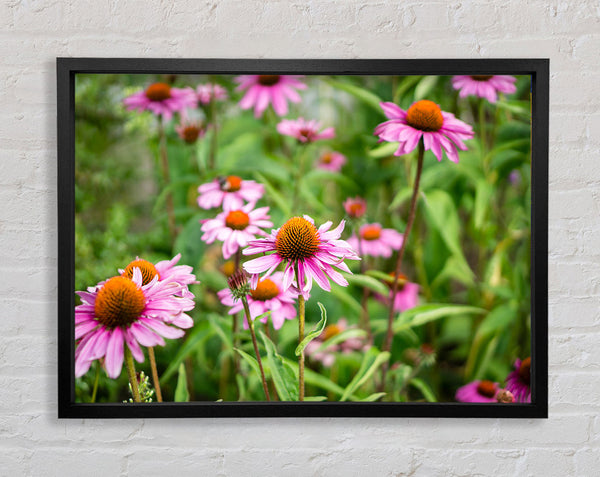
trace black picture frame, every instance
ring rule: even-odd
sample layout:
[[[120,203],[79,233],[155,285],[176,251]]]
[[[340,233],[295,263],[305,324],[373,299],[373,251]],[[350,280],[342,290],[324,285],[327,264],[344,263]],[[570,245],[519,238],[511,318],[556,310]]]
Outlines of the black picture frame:
[[[549,103],[549,59],[474,59],[340,60],[307,59],[297,60],[90,58],[57,58],[58,210],[58,418],[102,418],[265,417],[423,417],[482,418],[548,418],[548,266],[548,147]],[[531,75],[532,92],[531,255],[531,369],[532,403],[495,404],[473,403],[454,403],[274,402],[211,402],[124,404],[88,404],[75,402],[74,352],[75,212],[75,77],[76,73],[183,74],[263,74],[407,75],[504,74]]]

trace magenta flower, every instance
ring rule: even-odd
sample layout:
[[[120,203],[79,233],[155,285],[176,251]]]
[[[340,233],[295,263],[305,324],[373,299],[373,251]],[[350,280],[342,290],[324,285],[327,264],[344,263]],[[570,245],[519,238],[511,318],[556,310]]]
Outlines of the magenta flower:
[[[462,402],[488,403],[497,402],[496,395],[500,389],[498,383],[485,380],[481,381],[477,380],[460,387],[456,392],[455,397],[457,401]]]
[[[206,132],[206,127],[202,121],[192,121],[188,119],[184,119],[182,118],[181,122],[174,127],[178,135],[182,140],[188,144],[194,144],[199,139],[203,138]]]
[[[202,184],[198,189],[199,194],[198,201],[199,208],[208,209],[214,208],[222,206],[224,210],[232,210],[241,208],[245,202],[254,204],[264,195],[264,186],[251,180],[243,180],[237,176],[227,176],[218,178],[209,183]]]
[[[138,257],[127,265],[124,269],[118,269],[119,273],[127,278],[132,279],[134,268],[139,269],[142,275],[142,285],[146,285],[156,276],[160,282],[175,282],[180,288],[181,296],[188,298],[193,299],[194,295],[188,290],[188,285],[198,283],[196,276],[192,273],[193,267],[186,265],[176,265],[181,258],[181,254],[177,254],[173,259],[160,261],[154,264]]]
[[[353,234],[347,241],[353,249],[358,250],[361,256],[381,256],[385,258],[391,257],[393,250],[399,250],[403,242],[403,234],[400,233],[393,229],[385,229],[379,223],[367,224],[360,227],[359,233],[360,237],[360,244],[358,238]]]
[[[321,124],[318,120],[306,120],[301,118],[294,120],[283,119],[277,126],[277,130],[280,134],[290,136],[295,138],[302,143],[310,143],[322,139],[329,139],[335,137],[335,131],[333,127],[327,128],[320,132]]]
[[[197,104],[197,100],[194,91],[190,88],[181,89],[172,87],[165,83],[155,83],[150,85],[147,89],[134,94],[124,99],[123,101],[128,110],[132,110],[143,111],[148,110],[157,115],[161,115],[166,120],[170,120],[174,112],[183,111],[186,107],[194,108]]]
[[[506,379],[506,389],[513,394],[516,402],[524,402],[531,403],[531,396],[530,379],[531,375],[530,371],[531,365],[531,358],[529,357],[522,361],[519,359],[515,360],[514,367],[516,369],[509,374]]]
[[[201,220],[202,225],[201,230],[206,233],[200,238],[207,243],[210,244],[217,240],[223,242],[222,252],[225,259],[229,258],[236,253],[239,248],[243,248],[251,241],[256,239],[256,235],[267,235],[260,229],[274,226],[267,213],[270,207],[264,207],[253,210],[254,204],[250,203],[237,210],[226,210],[213,219]]]
[[[397,292],[394,301],[394,311],[401,312],[416,307],[418,303],[418,295],[420,288],[418,284],[408,281],[408,279],[405,275],[401,274],[399,276]],[[390,291],[387,297],[385,297],[379,294],[375,294],[375,297],[381,302],[389,306],[389,304],[393,294],[393,278],[396,274],[393,272],[389,274],[392,278],[392,283],[389,283]]]
[[[346,241],[339,239],[346,223],[342,220],[336,229],[330,231],[331,221],[326,222],[317,229],[312,218],[306,215],[302,217],[294,217],[288,220],[280,229],[272,230],[271,234],[265,238],[250,242],[248,247],[242,251],[244,255],[273,252],[246,262],[243,266],[246,271],[252,275],[252,286],[255,287],[258,279],[256,274],[267,271],[264,276],[268,277],[282,262],[286,263],[283,280],[283,291],[287,290],[295,281],[295,266],[298,271],[298,282],[296,286],[305,295],[311,290],[313,278],[321,288],[327,291],[332,290],[328,278],[342,286],[347,286],[348,282],[334,267],[351,274],[343,259],[360,260],[356,253]]]
[[[289,320],[294,319],[297,315],[295,304],[298,293],[291,288],[285,291],[283,289],[283,272],[275,272],[270,277],[261,279],[256,288],[251,290],[247,298],[251,315],[254,319],[268,312],[269,316],[263,316],[260,321],[266,324],[270,315],[274,329],[280,329],[286,319]],[[220,290],[217,294],[223,305],[231,307],[228,314],[232,315],[243,311],[243,304],[241,300],[236,300],[233,295],[230,289],[226,289]],[[245,317],[244,322],[244,329],[248,329],[248,324]]]
[[[77,292],[83,304],[75,306],[75,339],[80,341],[75,353],[75,376],[79,377],[86,373],[93,361],[105,357],[105,366],[108,376],[113,379],[117,378],[121,373],[124,356],[124,342],[137,362],[144,362],[144,356],[140,346],[152,347],[158,345],[165,346],[164,338],[176,339],[185,335],[183,330],[193,326],[193,319],[183,312],[193,309],[194,303],[192,299],[181,297],[181,287],[174,281],[159,281],[157,275],[145,286],[140,268],[134,267],[132,279],[121,276],[114,277],[95,287],[91,287],[85,292]]]
[[[210,104],[211,101],[222,101],[228,98],[226,89],[219,85],[215,84],[208,83],[206,84],[201,84],[196,87],[196,91],[197,99],[199,103],[205,105]]]
[[[299,103],[301,100],[300,96],[296,90],[302,90],[306,89],[306,85],[298,80],[303,76],[291,75],[244,75],[236,78],[235,80],[239,85],[236,89],[242,91],[247,90],[239,105],[244,110],[254,107],[254,116],[259,118],[270,104],[277,115],[282,116],[286,115],[288,111],[288,100],[294,103]]]
[[[346,157],[342,154],[338,152],[328,152],[321,155],[317,163],[317,168],[334,172],[339,172],[343,166],[347,161]]]
[[[366,202],[363,198],[359,197],[353,198],[347,198],[343,204],[345,211],[349,217],[356,219],[361,218],[366,212]]]
[[[363,339],[355,337],[347,339],[339,343],[331,345],[324,349],[319,351],[319,349],[324,342],[350,328],[355,328],[354,326],[348,327],[346,318],[341,318],[337,323],[328,325],[318,337],[308,343],[305,349],[306,355],[312,359],[321,362],[324,367],[331,367],[335,360],[335,353],[340,352],[346,354],[356,351],[366,350],[369,346],[365,343]]]
[[[511,94],[515,92],[516,88],[515,84],[516,80],[513,76],[499,75],[475,75],[471,76],[453,76],[452,83],[453,88],[460,91],[459,96],[462,98],[472,95],[487,99],[491,103],[497,102],[497,93],[502,93]]]
[[[436,103],[428,100],[421,100],[412,104],[406,112],[392,102],[379,103],[389,120],[380,124],[375,128],[375,135],[379,136],[380,141],[399,142],[399,146],[394,155],[398,156],[410,153],[415,149],[422,137],[425,150],[431,150],[440,162],[442,158],[442,148],[446,153],[448,159],[455,163],[459,161],[457,149],[468,150],[462,140],[473,138],[474,133],[471,126],[455,118],[453,114],[442,111]]]

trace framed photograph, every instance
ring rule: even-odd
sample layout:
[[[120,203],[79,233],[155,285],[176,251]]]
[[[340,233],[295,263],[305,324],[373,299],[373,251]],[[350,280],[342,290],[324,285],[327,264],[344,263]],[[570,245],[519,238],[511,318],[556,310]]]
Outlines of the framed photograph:
[[[548,126],[549,61],[545,59],[415,60],[283,60],[58,58],[57,62],[58,120],[58,292],[59,418],[187,417],[547,417],[547,348]]]

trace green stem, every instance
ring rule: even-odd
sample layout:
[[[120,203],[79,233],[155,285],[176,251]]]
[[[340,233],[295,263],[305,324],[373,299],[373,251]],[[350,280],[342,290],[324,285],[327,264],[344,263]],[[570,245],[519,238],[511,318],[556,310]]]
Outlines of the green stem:
[[[305,300],[302,294],[298,294],[299,333],[298,342],[300,343],[304,340],[305,322]],[[299,359],[299,401],[304,401],[304,393],[305,395],[304,381],[305,355],[303,349],[300,354]],[[294,268],[295,269],[296,281],[299,289],[300,285],[297,262]]]
[[[395,312],[394,307],[395,299],[398,292],[398,280],[406,247],[414,221],[416,214],[416,210],[418,194],[424,159],[424,146],[423,139],[420,139],[418,147],[417,169],[414,182],[408,218],[406,227],[403,238],[403,242],[398,255],[395,270],[395,276],[390,301],[388,317],[388,323],[386,336],[382,350],[387,351],[391,350],[393,338],[393,322]],[[385,376],[388,367],[386,363],[383,368],[381,388],[385,387]]]
[[[98,362],[99,361],[96,361],[95,368],[95,376],[94,380],[93,389],[91,400],[91,403],[95,403],[96,399],[99,381],[100,371],[100,366]]]
[[[169,165],[166,141],[166,136],[164,130],[164,125],[162,117],[159,120],[159,148],[163,179],[165,188],[169,187],[170,183],[170,176]],[[174,207],[173,196],[172,191],[168,191],[166,198],[167,213],[169,230],[172,240],[174,240],[176,235],[176,227]]]
[[[133,358],[131,352],[126,344],[124,347],[124,359],[127,371],[133,397],[135,403],[140,403],[141,401],[138,386],[137,378]]]
[[[261,358],[259,351],[255,332],[253,319],[252,319],[247,299],[244,295],[241,299],[245,310],[246,318],[251,334],[254,349],[257,360],[259,366],[263,388],[267,401],[271,400],[265,376]]]
[[[152,377],[157,399],[158,402],[163,402],[161,389],[158,375],[155,355],[153,347],[148,347],[148,352],[151,369]]]

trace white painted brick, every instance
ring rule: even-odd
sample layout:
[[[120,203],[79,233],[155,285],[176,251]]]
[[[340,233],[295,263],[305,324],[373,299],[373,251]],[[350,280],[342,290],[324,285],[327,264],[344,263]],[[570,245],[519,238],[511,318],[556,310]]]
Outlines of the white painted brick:
[[[600,334],[596,333],[591,333],[577,334],[569,333],[550,337],[549,346],[551,351],[549,354],[549,365],[559,367],[560,369],[567,368],[572,369],[576,368],[591,371],[600,369],[600,347],[596,345],[600,342]]]
[[[595,296],[599,294],[600,290],[600,277],[597,273],[598,267],[595,263],[584,262],[566,263],[568,262],[556,263],[550,262],[548,268],[548,281],[549,293],[555,293],[561,295],[569,295],[575,297],[583,298],[590,295]]]
[[[117,449],[110,451],[105,451],[92,448],[86,449],[41,448],[35,450],[31,459],[31,468],[43,471],[43,476],[54,477],[62,477],[66,475],[85,475],[91,477],[95,477],[116,476],[121,474],[125,467],[125,459],[121,452]],[[57,451],[58,451],[61,458],[57,458]]]
[[[579,299],[571,298],[567,300],[562,299],[551,303],[549,307],[549,327],[554,328],[560,327],[571,330],[583,327],[592,327],[600,324],[600,310],[597,297],[584,297]]]
[[[596,474],[600,468],[600,449],[586,447],[588,448],[581,449],[576,452],[574,457],[575,465],[575,474],[581,476],[592,476]]]
[[[546,449],[530,448],[526,454],[525,458],[516,475],[531,477],[535,477],[541,475],[548,475],[548,471],[553,475],[562,476],[575,475],[575,465],[574,458],[575,450],[554,449],[550,450]]]

